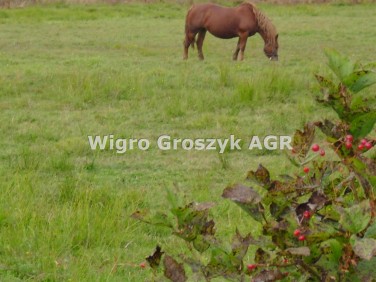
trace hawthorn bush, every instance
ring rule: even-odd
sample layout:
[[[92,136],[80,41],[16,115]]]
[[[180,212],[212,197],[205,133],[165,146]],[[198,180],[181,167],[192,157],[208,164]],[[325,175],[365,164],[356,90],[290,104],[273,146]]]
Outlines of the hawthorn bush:
[[[194,280],[210,280],[219,276],[234,281],[244,281],[249,275],[252,281],[374,281],[376,264],[376,188],[376,162],[368,151],[375,145],[376,141],[368,136],[373,129],[376,119],[376,111],[370,97],[364,97],[360,91],[376,82],[375,64],[362,65],[354,63],[334,50],[327,50],[328,64],[336,77],[335,81],[323,76],[316,75],[322,94],[316,101],[331,108],[338,114],[338,121],[325,120],[306,124],[303,130],[297,130],[293,138],[293,150],[286,155],[296,168],[295,175],[282,175],[273,179],[268,170],[260,164],[257,170],[248,172],[247,179],[253,186],[238,184],[225,188],[221,197],[233,201],[243,209],[262,226],[262,236],[256,237],[250,234],[242,236],[237,229],[232,241],[230,250],[215,234],[215,224],[208,214],[213,203],[193,203],[182,205],[174,193],[168,192],[168,198],[172,208],[167,212],[155,212],[151,214],[141,211],[134,212],[133,217],[149,224],[164,226],[171,229],[172,233],[185,241],[190,251],[190,256],[182,255],[176,258],[164,253],[158,245],[153,254],[146,259],[152,270],[154,280],[160,280],[163,275],[170,280],[178,282],[188,280],[185,265],[190,266]],[[313,144],[316,127],[327,137],[325,141],[338,157],[333,160],[328,160],[325,150],[320,148],[320,144]],[[250,245],[256,246],[253,264],[245,265],[243,260]]]

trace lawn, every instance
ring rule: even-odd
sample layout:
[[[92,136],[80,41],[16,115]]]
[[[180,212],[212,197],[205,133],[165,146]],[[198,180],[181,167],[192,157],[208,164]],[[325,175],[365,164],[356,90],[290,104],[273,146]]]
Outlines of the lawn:
[[[275,175],[292,170],[282,151],[247,150],[247,143],[251,136],[291,135],[307,121],[334,116],[330,110],[318,106],[314,99],[318,92],[313,73],[329,74],[323,49],[328,47],[337,49],[355,60],[366,62],[376,61],[376,24],[373,5],[299,5],[295,6],[263,5],[259,6],[273,21],[279,32],[279,62],[271,63],[264,55],[262,38],[257,35],[249,39],[243,63],[230,60],[237,40],[223,40],[207,35],[204,45],[205,62],[198,61],[196,50],[190,50],[190,58],[183,62],[184,19],[188,6],[175,4],[133,4],[116,5],[57,5],[33,6],[21,9],[0,10],[0,166],[0,281],[144,281],[150,273],[137,267],[153,250],[156,244],[161,244],[169,253],[178,254],[186,248],[165,229],[149,227],[129,218],[134,210],[163,208],[167,207],[166,188],[183,194],[186,201],[211,201],[217,204],[211,211],[218,222],[218,233],[229,238],[237,226],[243,232],[255,228],[252,220],[233,204],[220,198],[221,192],[229,184],[243,182],[247,171],[262,163]],[[227,138],[232,134],[243,140],[243,149],[239,151],[226,150],[224,154],[213,151],[158,150],[156,139],[164,134],[177,138]],[[108,147],[104,150],[90,150],[88,135],[112,135],[117,138],[144,138],[150,140],[152,146],[146,151],[134,149],[120,154]]]

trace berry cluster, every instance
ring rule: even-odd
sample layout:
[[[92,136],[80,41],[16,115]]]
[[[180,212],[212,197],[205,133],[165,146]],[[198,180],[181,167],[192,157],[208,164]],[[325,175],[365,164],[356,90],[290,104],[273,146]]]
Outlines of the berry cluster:
[[[361,139],[357,147],[358,150],[362,151],[371,149],[373,146],[371,142],[366,139]],[[353,143],[354,139],[352,135],[346,135],[345,137],[344,144],[347,149],[352,149],[353,145]]]
[[[320,146],[317,144],[313,144],[311,148],[313,152],[318,152],[321,156],[325,156],[325,151],[324,149],[320,149]]]
[[[293,233],[294,236],[300,241],[304,241],[306,240],[306,236],[304,235],[300,229],[296,229]],[[306,210],[305,212],[304,210],[303,217],[308,220],[312,217],[312,212],[308,210]]]
[[[305,235],[303,234],[302,233],[300,229],[296,229],[293,233],[294,236],[300,241],[305,241],[306,239]]]

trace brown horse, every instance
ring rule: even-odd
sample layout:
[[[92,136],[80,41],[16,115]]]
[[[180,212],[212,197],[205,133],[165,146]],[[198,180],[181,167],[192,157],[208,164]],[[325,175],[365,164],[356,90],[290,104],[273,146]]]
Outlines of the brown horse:
[[[184,48],[184,59],[188,59],[188,49],[191,44],[193,48],[196,41],[197,45],[199,59],[203,60],[204,58],[202,50],[203,42],[207,31],[217,37],[224,39],[239,37],[236,49],[232,57],[236,61],[240,50],[240,60],[243,60],[246,44],[248,37],[252,36],[256,33],[260,34],[264,41],[264,54],[271,60],[278,60],[278,35],[274,26],[270,20],[253,4],[249,2],[245,2],[234,8],[222,7],[211,3],[205,4],[195,4],[189,10],[186,17]],[[198,32],[197,42],[195,38]]]

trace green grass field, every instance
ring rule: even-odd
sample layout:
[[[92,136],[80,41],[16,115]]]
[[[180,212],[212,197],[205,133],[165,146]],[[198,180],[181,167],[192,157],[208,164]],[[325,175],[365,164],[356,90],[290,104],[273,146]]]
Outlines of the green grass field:
[[[182,61],[182,47],[185,14],[188,6],[169,4],[131,4],[110,6],[100,5],[77,6],[73,5],[35,6],[22,9],[0,10],[0,176],[0,281],[144,281],[150,272],[136,267],[159,243],[170,253],[179,254],[185,247],[165,230],[142,225],[129,217],[137,209],[154,209],[167,207],[166,189],[178,190],[186,195],[186,201],[212,201],[217,203],[212,212],[218,223],[218,232],[224,237],[231,236],[237,225],[242,232],[255,228],[253,222],[234,204],[220,199],[221,192],[229,184],[243,181],[247,171],[262,163],[275,175],[292,169],[282,152],[259,150],[226,151],[222,156],[214,151],[161,151],[156,148],[155,141],[162,133],[178,138],[225,138],[232,134],[246,141],[253,135],[291,135],[307,121],[334,116],[330,110],[320,108],[313,99],[318,92],[313,73],[329,74],[322,48],[335,48],[354,59],[366,62],[375,61],[376,25],[373,5],[259,6],[273,21],[280,34],[279,63],[271,63],[264,55],[262,38],[257,35],[248,40],[245,62],[233,62],[231,58],[237,40],[221,40],[208,35],[204,44],[205,62],[198,61],[196,50],[190,50],[190,60]],[[148,151],[134,150],[119,155],[114,150],[92,151],[89,146],[87,135],[110,135],[126,138],[147,138],[153,143]]]

